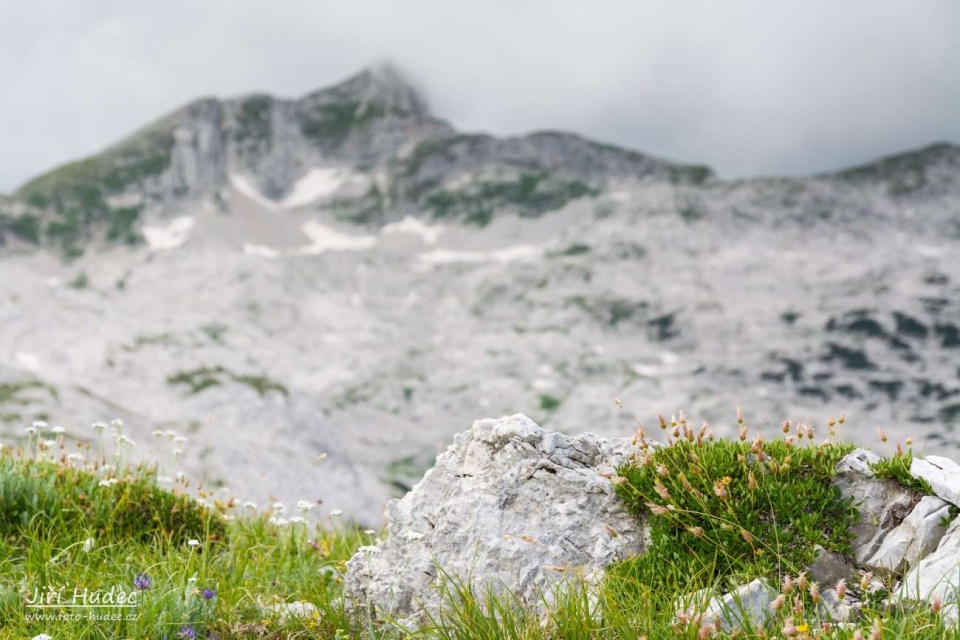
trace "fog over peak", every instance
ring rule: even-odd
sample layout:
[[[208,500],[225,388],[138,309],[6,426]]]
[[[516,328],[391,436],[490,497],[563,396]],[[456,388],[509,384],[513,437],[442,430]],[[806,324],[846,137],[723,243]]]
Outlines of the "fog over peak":
[[[545,129],[563,129],[677,160],[711,164],[722,177],[823,172],[939,141],[960,142],[960,38],[960,5],[952,2],[741,2],[720,4],[694,1],[663,3],[602,0],[586,4],[567,1],[457,2],[431,1],[344,3],[291,0],[267,4],[247,0],[137,4],[108,0],[80,3],[45,0],[9,7],[0,29],[0,73],[4,77],[5,99],[0,104],[5,153],[0,158],[0,191],[5,192],[59,163],[94,152],[175,107],[201,96],[264,92],[293,97],[333,84],[375,63],[388,60],[425,93],[433,113],[461,129],[506,135]]]

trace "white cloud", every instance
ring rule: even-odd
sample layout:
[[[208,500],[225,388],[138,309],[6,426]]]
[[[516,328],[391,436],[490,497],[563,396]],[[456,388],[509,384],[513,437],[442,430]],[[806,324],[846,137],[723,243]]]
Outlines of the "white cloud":
[[[231,95],[257,90],[293,97],[332,83],[379,59],[394,59],[426,88],[436,113],[464,129],[510,134],[545,128],[566,129],[684,161],[710,163],[726,175],[816,172],[942,139],[960,142],[960,38],[960,4],[947,0],[867,2],[770,2],[755,0],[734,3],[535,0],[445,2],[436,0],[345,2],[298,0],[125,3],[114,0],[44,0],[10,5],[0,26],[0,70],[6,96],[0,103],[4,153],[0,157],[0,190],[8,190],[55,164],[98,150],[139,126],[200,95]]]

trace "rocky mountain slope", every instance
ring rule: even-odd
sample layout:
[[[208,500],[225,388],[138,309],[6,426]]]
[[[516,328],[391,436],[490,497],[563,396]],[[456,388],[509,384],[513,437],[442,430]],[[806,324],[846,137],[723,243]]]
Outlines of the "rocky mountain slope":
[[[230,100],[204,99],[185,106],[96,156],[60,167],[24,185],[0,203],[0,419],[6,443],[16,440],[27,422],[44,417],[92,440],[87,423],[116,415],[127,420],[141,453],[160,456],[170,472],[182,469],[256,499],[313,497],[368,523],[378,523],[383,500],[413,483],[451,436],[480,416],[526,411],[551,428],[624,435],[635,426],[612,402],[617,396],[644,421],[682,409],[724,431],[739,404],[774,429],[783,418],[818,422],[846,410],[849,437],[874,443],[876,427],[940,452],[960,453],[960,265],[960,147],[943,143],[839,173],[800,179],[716,180],[706,167],[684,165],[554,132],[505,139],[461,133],[430,114],[422,97],[390,67],[378,67],[296,101],[257,95]],[[170,441],[149,435],[157,429],[178,431],[190,439],[175,458]]]

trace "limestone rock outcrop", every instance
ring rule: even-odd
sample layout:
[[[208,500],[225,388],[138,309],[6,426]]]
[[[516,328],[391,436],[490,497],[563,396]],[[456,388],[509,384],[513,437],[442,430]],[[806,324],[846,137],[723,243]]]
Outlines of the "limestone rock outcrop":
[[[437,458],[436,464],[406,496],[387,505],[388,539],[359,551],[349,562],[345,585],[351,603],[379,616],[388,615],[422,622],[424,614],[435,614],[443,604],[439,586],[446,578],[470,585],[482,593],[488,588],[512,592],[520,602],[535,607],[545,605],[565,579],[591,575],[594,580],[608,563],[644,552],[644,527],[626,513],[615,495],[608,475],[634,452],[630,439],[609,439],[590,434],[570,436],[544,430],[522,414],[478,421]]]

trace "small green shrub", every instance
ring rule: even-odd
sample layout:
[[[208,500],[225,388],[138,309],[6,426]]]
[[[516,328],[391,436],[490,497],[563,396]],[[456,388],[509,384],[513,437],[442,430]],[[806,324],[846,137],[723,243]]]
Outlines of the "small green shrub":
[[[81,290],[86,288],[89,284],[89,278],[85,272],[79,272],[76,277],[71,280],[68,284],[69,287],[74,289]]]
[[[899,452],[894,456],[882,459],[878,462],[870,465],[871,469],[878,478],[885,478],[895,480],[903,486],[926,495],[934,495],[933,489],[929,482],[920,478],[916,478],[909,472],[913,459],[913,451],[908,449],[904,452]]]
[[[119,241],[131,246],[138,244],[142,241],[142,236],[136,231],[136,225],[141,211],[141,207],[129,207],[117,209],[109,209],[107,216],[107,240],[112,242]]]
[[[586,254],[591,251],[591,247],[584,243],[574,243],[566,248],[552,255],[560,257],[565,257],[576,256]]]
[[[10,218],[5,224],[5,228],[18,237],[27,242],[36,245],[40,244],[41,236],[41,224],[40,220],[36,215],[28,214],[23,214],[19,216]]]
[[[546,394],[544,394],[539,396],[539,406],[541,411],[545,411],[552,412],[559,408],[562,403],[562,399]]]
[[[301,131],[305,137],[319,145],[339,145],[350,132],[384,116],[386,112],[382,107],[374,104],[361,105],[358,101],[320,105],[301,113],[300,124]]]
[[[236,121],[236,127],[233,133],[234,140],[239,144],[247,148],[255,150],[264,150],[269,148],[272,137],[272,121],[271,116],[273,100],[270,96],[262,95],[255,95],[247,98],[240,103]]]
[[[19,405],[23,406],[33,403],[32,399],[24,397],[24,394],[30,392],[31,390],[44,391],[53,399],[58,399],[58,393],[55,388],[45,383],[38,380],[25,380],[27,381],[8,382],[0,383],[0,405],[7,404]]]
[[[775,578],[782,572],[798,573],[813,561],[816,545],[841,553],[850,553],[850,530],[855,512],[840,500],[839,492],[831,483],[837,461],[854,449],[853,445],[833,443],[803,446],[802,434],[766,443],[761,437],[751,441],[710,441],[704,430],[694,431],[681,415],[679,422],[660,424],[673,431],[669,446],[647,446],[638,460],[617,469],[622,480],[615,489],[630,510],[638,516],[649,517],[652,540],[650,552],[626,563],[618,571],[653,589],[666,587],[667,567],[691,578],[690,590],[719,584],[731,588],[758,577]]]
[[[195,395],[207,389],[224,384],[228,380],[251,387],[263,398],[272,390],[285,396],[289,395],[288,389],[282,384],[271,379],[264,375],[240,374],[232,372],[221,366],[214,367],[201,367],[191,370],[178,372],[167,377],[167,383],[173,386],[183,385],[187,387],[188,395]]]
[[[506,207],[515,207],[524,215],[536,215],[561,208],[569,202],[582,197],[595,196],[598,192],[582,182],[574,181],[563,181],[544,174],[525,174],[513,181],[479,181],[456,191],[438,190],[426,198],[424,205],[431,210],[434,218],[464,217],[466,222],[482,227],[490,222],[494,211]]]

